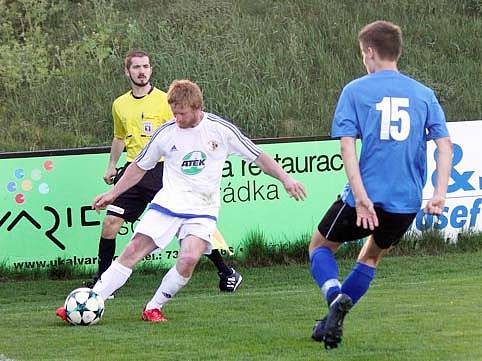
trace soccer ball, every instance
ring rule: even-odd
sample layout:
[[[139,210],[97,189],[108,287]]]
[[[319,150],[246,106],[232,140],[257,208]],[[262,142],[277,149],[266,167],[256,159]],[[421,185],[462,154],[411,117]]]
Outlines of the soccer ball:
[[[95,324],[102,318],[104,311],[104,300],[90,288],[77,288],[70,293],[67,297],[64,305],[66,312],[67,321],[73,325],[81,325],[86,326]]]

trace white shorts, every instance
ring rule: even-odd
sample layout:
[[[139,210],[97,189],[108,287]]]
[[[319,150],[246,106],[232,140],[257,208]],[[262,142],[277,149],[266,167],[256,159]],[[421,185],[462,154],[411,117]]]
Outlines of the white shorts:
[[[206,248],[205,253],[210,254],[213,248],[214,239],[213,234],[216,228],[216,221],[206,218],[192,218],[188,219],[171,216],[152,209],[148,209],[141,219],[135,229],[134,234],[141,233],[152,238],[154,242],[159,248],[159,250],[166,248],[168,244],[172,241],[175,236],[181,241],[190,234],[206,241]]]

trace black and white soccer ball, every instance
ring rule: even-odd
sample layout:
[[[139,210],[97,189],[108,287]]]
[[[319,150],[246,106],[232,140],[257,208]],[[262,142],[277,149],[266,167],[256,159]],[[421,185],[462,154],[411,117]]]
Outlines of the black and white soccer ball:
[[[104,301],[102,297],[89,288],[77,288],[70,293],[67,297],[64,304],[66,312],[67,321],[73,325],[79,325],[86,326],[96,324],[102,317],[104,313]]]

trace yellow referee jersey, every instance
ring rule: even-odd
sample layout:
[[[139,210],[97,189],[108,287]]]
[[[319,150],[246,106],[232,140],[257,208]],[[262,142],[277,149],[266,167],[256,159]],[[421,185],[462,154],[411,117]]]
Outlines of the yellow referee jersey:
[[[173,115],[170,107],[167,101],[167,94],[153,86],[148,94],[140,98],[136,98],[130,91],[118,97],[113,103],[112,108],[112,112],[114,123],[114,137],[120,139],[124,140],[127,152],[126,160],[130,162],[134,160],[137,155],[144,147],[150,139],[155,130],[161,125],[167,121],[173,119]]]

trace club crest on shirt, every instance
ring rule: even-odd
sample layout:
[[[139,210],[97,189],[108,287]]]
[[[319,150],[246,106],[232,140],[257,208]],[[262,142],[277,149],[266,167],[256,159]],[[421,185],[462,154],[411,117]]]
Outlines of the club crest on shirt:
[[[208,141],[208,150],[210,151],[214,151],[218,149],[219,145],[215,140],[212,140]]]
[[[201,172],[205,167],[207,157],[205,153],[201,151],[193,151],[184,156],[181,165],[181,170],[184,174],[189,175],[195,175]]]
[[[152,123],[150,122],[144,122],[143,124],[143,128],[144,132],[148,135],[152,135],[151,134],[153,130]]]

